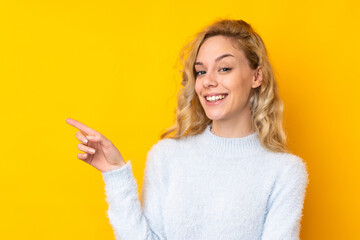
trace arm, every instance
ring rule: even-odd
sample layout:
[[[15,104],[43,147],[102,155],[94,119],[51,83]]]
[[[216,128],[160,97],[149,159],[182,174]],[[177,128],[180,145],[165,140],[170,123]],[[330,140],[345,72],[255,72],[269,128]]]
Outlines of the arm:
[[[161,206],[162,189],[161,174],[159,166],[160,160],[156,154],[155,148],[152,148],[148,153],[145,171],[144,181],[141,199],[143,207],[142,208],[138,199],[137,186],[136,182],[133,176],[131,166],[129,161],[122,168],[107,172],[102,173],[105,184],[106,195],[109,208],[107,214],[115,233],[116,239],[127,240],[158,240],[165,239],[163,231],[162,211]]]
[[[302,212],[306,189],[309,180],[308,179],[307,167],[303,161],[299,158],[297,158],[294,165],[293,164],[283,172],[275,183],[272,193],[270,195],[267,206],[267,213],[265,219],[261,240],[298,240],[300,231],[300,223],[302,215]]]

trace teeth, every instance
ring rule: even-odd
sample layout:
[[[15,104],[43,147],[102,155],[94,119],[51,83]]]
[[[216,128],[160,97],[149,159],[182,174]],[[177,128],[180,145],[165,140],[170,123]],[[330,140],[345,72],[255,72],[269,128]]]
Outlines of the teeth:
[[[223,99],[224,97],[225,99],[225,95],[218,95],[216,96],[206,97],[206,100],[210,102],[211,102]]]

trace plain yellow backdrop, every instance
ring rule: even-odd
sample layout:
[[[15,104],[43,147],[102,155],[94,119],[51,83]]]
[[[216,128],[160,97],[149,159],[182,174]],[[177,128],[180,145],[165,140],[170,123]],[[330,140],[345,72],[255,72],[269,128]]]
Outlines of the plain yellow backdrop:
[[[158,140],[161,130],[172,125],[180,81],[175,65],[180,49],[201,28],[219,18],[237,18],[249,22],[264,40],[274,67],[281,97],[284,102],[284,125],[292,152],[300,156],[308,163],[310,181],[306,193],[301,230],[301,239],[360,239],[359,227],[360,203],[359,182],[360,161],[359,152],[360,119],[359,74],[359,4],[354,1],[240,1],[228,0],[188,1],[90,1],[0,0],[0,100],[1,106],[0,173],[0,239],[80,239],[95,240],[114,239],[112,228],[106,216],[107,207],[101,173],[77,158],[76,129],[64,122],[69,116],[102,133],[118,147],[126,161],[131,160],[140,193],[147,151]]]

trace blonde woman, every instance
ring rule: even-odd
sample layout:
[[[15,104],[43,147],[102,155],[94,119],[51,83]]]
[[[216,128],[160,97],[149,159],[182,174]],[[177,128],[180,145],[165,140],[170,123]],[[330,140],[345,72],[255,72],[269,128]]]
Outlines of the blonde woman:
[[[205,240],[219,239],[238,240],[276,240],[281,239],[292,240],[299,239],[300,226],[303,206],[308,179],[307,165],[301,158],[289,152],[286,146],[286,137],[282,127],[282,115],[283,105],[279,97],[276,83],[263,41],[247,22],[240,20],[223,19],[215,22],[198,33],[194,40],[182,49],[181,59],[183,64],[182,77],[182,88],[179,93],[175,125],[164,132],[161,139],[148,152],[140,204],[137,193],[137,185],[132,172],[130,161],[125,162],[117,148],[104,135],[69,117],[66,122],[80,130],[75,135],[80,142],[78,148],[86,153],[79,153],[78,158],[100,170],[103,176],[108,204],[108,215],[117,239],[130,240],[188,239]]]

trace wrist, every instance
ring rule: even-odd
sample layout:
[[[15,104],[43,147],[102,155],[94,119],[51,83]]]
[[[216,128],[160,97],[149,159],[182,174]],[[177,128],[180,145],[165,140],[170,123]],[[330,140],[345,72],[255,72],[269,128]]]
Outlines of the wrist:
[[[104,171],[103,170],[103,174],[105,172],[109,172],[117,170],[125,166],[126,164],[127,163],[123,163],[118,165],[113,165],[108,168]]]

